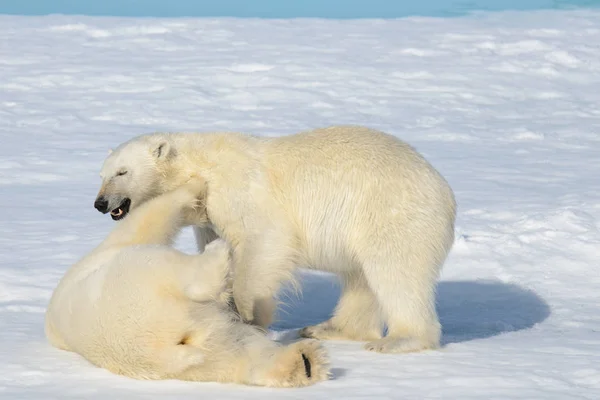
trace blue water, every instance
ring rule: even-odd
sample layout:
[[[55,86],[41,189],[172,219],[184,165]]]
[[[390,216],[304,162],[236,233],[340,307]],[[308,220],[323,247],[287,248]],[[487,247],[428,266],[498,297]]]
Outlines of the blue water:
[[[394,18],[410,16],[432,16],[441,17],[462,15],[474,11],[528,10],[543,9],[564,9],[578,7],[600,7],[600,0],[211,0],[34,0],[0,0],[0,14],[42,15],[49,14],[72,14],[126,16],[173,17],[191,16],[200,17],[215,17],[219,16],[234,17],[284,18],[305,17],[334,18]]]

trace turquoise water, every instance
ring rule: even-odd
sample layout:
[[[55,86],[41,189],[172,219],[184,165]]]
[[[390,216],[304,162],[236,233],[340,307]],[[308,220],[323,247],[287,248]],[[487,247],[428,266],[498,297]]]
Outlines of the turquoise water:
[[[277,18],[309,17],[330,18],[395,18],[409,16],[452,16],[463,15],[472,11],[532,10],[539,9],[562,9],[578,7],[600,7],[600,0],[420,0],[242,0],[96,0],[0,0],[0,14],[42,15],[47,14],[75,14],[125,16],[148,16],[155,17],[210,16]]]

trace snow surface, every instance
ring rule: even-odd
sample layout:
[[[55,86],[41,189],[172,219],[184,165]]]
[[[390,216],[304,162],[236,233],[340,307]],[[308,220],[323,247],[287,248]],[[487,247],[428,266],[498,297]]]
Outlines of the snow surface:
[[[0,399],[296,398],[301,399],[359,398],[404,399],[600,399],[600,77],[600,13],[587,11],[487,13],[456,19],[415,18],[384,21],[185,19],[138,19],[78,17],[0,17],[0,207],[3,211],[0,219]],[[333,380],[303,389],[278,390],[211,383],[134,381],[91,366],[79,356],[50,347],[43,334],[43,316],[50,294],[66,269],[101,240],[114,224],[91,206],[99,186],[98,172],[108,149],[136,134],[157,130],[237,130],[267,135],[280,135],[338,123],[363,124],[389,131],[415,145],[450,181],[458,200],[457,238],[439,286],[438,304],[444,331],[443,350],[401,355],[384,355],[367,352],[357,342],[326,342],[332,358]],[[327,318],[340,291],[331,275],[304,272],[304,296],[291,297],[271,335],[277,339],[294,339],[298,327]],[[177,247],[194,252],[190,230],[181,235]]]

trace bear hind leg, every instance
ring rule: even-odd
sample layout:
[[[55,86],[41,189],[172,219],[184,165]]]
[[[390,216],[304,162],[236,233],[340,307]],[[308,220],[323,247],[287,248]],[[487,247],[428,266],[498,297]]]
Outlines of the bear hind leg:
[[[329,375],[329,361],[326,351],[318,341],[310,340],[305,340],[284,346],[272,341],[257,328],[240,322],[230,320],[226,324],[210,333],[208,337],[204,334],[190,336],[189,345],[201,347],[207,351],[206,357],[203,363],[199,363],[181,372],[176,378],[185,380],[198,381],[212,381],[227,382],[257,386],[274,387],[297,387],[308,386],[327,379]]]
[[[419,256],[423,253],[413,249],[412,256],[407,254],[402,257],[393,257],[387,260],[374,258],[364,265],[365,276],[378,299],[387,325],[387,333],[386,337],[369,342],[364,346],[367,350],[385,353],[404,353],[439,348],[441,328],[435,308],[435,287],[438,274],[438,265],[427,257]],[[408,263],[400,267],[410,269],[410,273],[405,274],[397,270],[399,266],[395,264],[397,259],[401,259]]]
[[[383,326],[380,307],[375,294],[368,285],[364,275],[359,269],[352,273],[344,275],[342,279],[344,284],[342,294],[338,303],[333,317],[322,323],[300,329],[300,337],[328,340],[344,340],[369,341],[381,339]]]

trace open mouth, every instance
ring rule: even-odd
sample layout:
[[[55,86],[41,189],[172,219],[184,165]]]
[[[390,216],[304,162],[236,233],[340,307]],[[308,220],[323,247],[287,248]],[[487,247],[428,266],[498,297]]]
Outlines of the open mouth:
[[[131,202],[130,198],[125,198],[117,208],[113,209],[110,213],[112,219],[116,221],[121,219],[123,218],[128,214]]]

